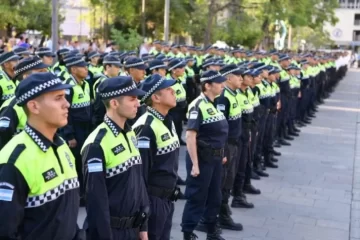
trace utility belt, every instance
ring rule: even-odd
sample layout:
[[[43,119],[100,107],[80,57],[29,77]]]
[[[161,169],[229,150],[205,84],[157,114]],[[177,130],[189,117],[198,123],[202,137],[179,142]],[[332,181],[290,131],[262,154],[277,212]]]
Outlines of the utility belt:
[[[201,140],[197,140],[197,151],[200,161],[206,162],[210,162],[213,158],[214,157],[221,157],[221,158],[225,156],[225,152],[224,148],[212,148],[211,145]]]
[[[149,214],[149,207],[142,209],[130,217],[115,217],[111,216],[110,219],[110,226],[113,228],[126,230],[124,229],[133,229],[140,228],[145,222],[148,218]]]
[[[234,145],[238,145],[239,143],[239,139],[229,138],[228,139],[228,144]]]
[[[163,199],[167,199],[173,202],[175,202],[178,200],[178,196],[180,192],[180,188],[176,187],[173,189],[169,189],[158,187],[153,186],[149,186],[147,190],[149,195],[157,197]]]

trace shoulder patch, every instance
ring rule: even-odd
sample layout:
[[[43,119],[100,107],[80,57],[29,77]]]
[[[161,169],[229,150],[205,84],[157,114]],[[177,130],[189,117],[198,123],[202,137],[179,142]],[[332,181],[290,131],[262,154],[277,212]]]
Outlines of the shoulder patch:
[[[146,149],[150,148],[150,139],[148,137],[142,136],[144,137],[139,137],[137,143],[137,148],[142,149]]]
[[[103,167],[102,160],[98,158],[92,158],[87,161],[88,163],[88,172],[90,173],[97,172],[101,172],[103,171]]]
[[[47,182],[57,177],[58,177],[58,176],[54,168],[52,168],[43,173],[42,174],[45,182]]]
[[[8,128],[10,124],[10,118],[6,117],[2,117],[1,119],[0,117],[0,128]]]
[[[166,141],[170,139],[170,137],[168,133],[166,133],[161,136],[162,141]]]
[[[225,111],[225,105],[223,104],[217,104],[217,110],[221,111]]]
[[[189,119],[197,119],[198,115],[198,111],[191,111],[189,115]]]

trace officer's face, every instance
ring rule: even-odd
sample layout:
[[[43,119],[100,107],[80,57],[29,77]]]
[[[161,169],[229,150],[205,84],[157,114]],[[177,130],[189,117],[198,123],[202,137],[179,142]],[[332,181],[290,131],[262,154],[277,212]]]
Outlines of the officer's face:
[[[212,93],[216,96],[221,94],[223,90],[224,86],[224,83],[216,83],[214,82],[210,84],[211,88],[210,89]]]
[[[134,96],[123,96],[116,100],[118,104],[115,104],[116,111],[119,116],[128,119],[132,119],[136,117],[136,114],[139,106],[140,106],[138,98]]]
[[[243,79],[243,85],[248,86],[250,86],[252,82],[252,76],[248,75],[245,75]]]
[[[275,82],[276,78],[276,75],[274,74],[269,74],[268,79],[270,82]]]
[[[243,81],[243,79],[241,75],[231,75],[230,74],[229,79],[233,88],[238,89],[240,88]]]
[[[175,75],[178,77],[184,76],[183,75],[185,71],[185,68],[176,68],[178,69],[174,69]]]
[[[65,95],[65,90],[57,90],[59,91],[54,91],[46,93],[33,100],[30,101],[26,104],[31,114],[39,120],[44,122],[49,127],[53,128],[57,128],[64,127],[68,122],[68,109],[70,105],[68,101],[66,100]]]
[[[170,109],[176,106],[176,98],[175,91],[170,87],[168,88],[166,88],[159,91],[158,94],[153,94],[155,95],[153,99],[157,102],[169,108]]]
[[[253,77],[253,84],[255,85],[261,83],[261,79],[260,75]]]
[[[92,63],[97,64],[100,57],[98,55],[97,57],[93,57],[91,60]]]
[[[5,69],[12,70],[13,70],[18,63],[19,61],[17,60],[13,60],[15,61],[11,61],[4,63],[4,65]]]
[[[138,82],[144,79],[145,74],[145,70],[141,69],[131,68],[130,70],[130,74],[133,78],[134,80]]]
[[[85,65],[85,67],[72,67],[74,75],[75,75],[80,78],[83,79],[85,79],[88,75],[88,69]]]
[[[53,57],[49,56],[44,56],[42,59],[43,63],[49,65],[50,67],[53,63]]]
[[[107,67],[107,73],[109,77],[114,77],[118,76],[118,75],[120,71],[120,67],[118,66],[112,65],[109,67]]]
[[[167,76],[166,75],[166,69],[158,69],[157,73],[163,77]]]
[[[268,75],[268,70],[264,69],[262,72],[262,77],[266,79],[268,78],[269,74]]]

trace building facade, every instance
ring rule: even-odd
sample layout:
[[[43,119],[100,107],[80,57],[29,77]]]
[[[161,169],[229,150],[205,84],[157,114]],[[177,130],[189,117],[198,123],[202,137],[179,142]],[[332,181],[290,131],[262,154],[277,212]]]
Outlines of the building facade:
[[[336,15],[339,21],[333,27],[329,24],[326,25],[325,28],[330,34],[330,38],[338,45],[343,46],[353,46],[351,45],[360,46],[360,0],[339,0],[339,8],[335,10]]]

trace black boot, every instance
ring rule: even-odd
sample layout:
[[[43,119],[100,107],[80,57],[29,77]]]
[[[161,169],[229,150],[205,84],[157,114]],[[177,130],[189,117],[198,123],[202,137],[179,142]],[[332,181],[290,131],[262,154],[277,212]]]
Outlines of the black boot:
[[[198,239],[197,235],[193,234],[195,233],[189,232],[183,232],[183,240],[194,240]]]
[[[185,200],[186,198],[184,194],[183,194],[181,190],[180,190],[178,195],[178,199],[181,200]]]
[[[206,240],[224,240],[226,239],[222,238],[220,234],[221,234],[217,229],[217,228],[216,224],[212,224],[212,226],[209,225],[208,229],[207,236]]]
[[[220,226],[222,229],[226,229],[238,231],[244,230],[242,224],[234,222],[230,215],[231,215],[229,211],[228,210],[230,209],[228,205],[229,204],[223,203],[221,206],[220,210],[219,219]]]
[[[244,181],[241,181],[240,185],[236,187],[238,187],[238,188],[233,190],[233,194],[234,196],[232,200],[231,207],[236,208],[254,208],[254,205],[251,203],[247,202],[246,196],[244,195],[242,190],[243,188]]]
[[[292,130],[288,130],[290,131],[288,132],[289,136],[294,136],[295,137],[299,136],[299,134]]]
[[[259,174],[253,169],[251,173],[251,179],[256,180],[260,180],[261,179]]]
[[[281,153],[276,151],[277,150],[271,149],[271,153],[275,156],[281,156]]]
[[[269,175],[268,173],[264,172],[263,168],[261,163],[258,163],[260,164],[254,165],[254,169],[253,169],[257,174],[258,175],[261,177],[268,177]]]
[[[270,160],[273,162],[278,162],[278,159],[272,156]]]
[[[208,224],[204,223],[204,219],[202,218],[201,218],[195,229],[195,230],[206,233],[208,232],[209,228]],[[221,235],[222,231],[222,230],[218,221],[215,225],[216,231],[220,233]]]
[[[278,166],[271,161],[272,155],[270,154],[266,154],[264,157],[266,167],[273,168],[278,168]]]
[[[279,141],[279,145],[280,144],[284,146],[290,146],[291,144],[283,139],[280,139]]]
[[[261,192],[260,190],[255,188],[250,182],[249,184],[245,184],[243,190],[245,193],[257,195],[262,193]]]

